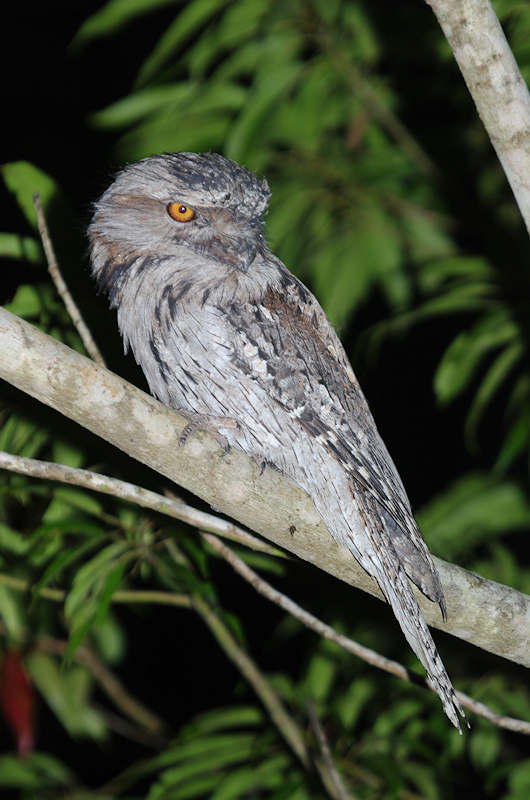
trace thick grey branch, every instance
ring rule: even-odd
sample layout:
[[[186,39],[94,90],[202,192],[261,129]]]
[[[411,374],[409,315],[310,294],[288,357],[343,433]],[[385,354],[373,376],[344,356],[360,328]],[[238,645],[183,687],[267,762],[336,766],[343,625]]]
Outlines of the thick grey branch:
[[[260,476],[258,465],[234,448],[224,459],[218,444],[205,433],[192,435],[184,448],[176,446],[187,421],[135,387],[60,343],[0,307],[0,377],[96,434],[276,544],[348,583],[380,597],[378,587],[357,564],[350,554],[335,544],[316,513],[309,497],[271,469]],[[529,666],[530,597],[510,588],[484,579],[456,566],[436,559],[447,601],[448,622],[444,624],[437,608],[422,597],[417,598],[429,624],[510,660]]]
[[[529,233],[530,229],[530,95],[494,10],[489,0],[426,0],[433,10],[453,51],[455,57],[477,109],[509,182]]]

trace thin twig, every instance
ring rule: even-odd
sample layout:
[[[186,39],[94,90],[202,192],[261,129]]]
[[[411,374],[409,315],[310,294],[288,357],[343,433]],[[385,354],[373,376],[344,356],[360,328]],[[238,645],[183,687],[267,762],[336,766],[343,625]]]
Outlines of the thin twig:
[[[311,769],[311,760],[302,732],[289,714],[279,696],[265,678],[255,663],[245,651],[240,647],[235,638],[221,619],[202,597],[194,595],[194,605],[196,610],[210,630],[227,656],[236,666],[243,676],[252,687],[254,691],[267,710],[274,723],[293,751],[298,757],[306,769]]]
[[[78,486],[129,501],[179,520],[199,529],[215,533],[220,536],[237,542],[254,550],[285,558],[283,551],[259,539],[231,522],[199,510],[173,498],[169,498],[133,484],[90,471],[19,456],[0,451],[0,467],[16,473]]]
[[[0,467],[18,473],[80,486],[124,499],[183,521],[199,529],[212,548],[261,594],[282,608],[318,634],[372,665],[404,680],[429,686],[428,682],[422,679],[399,663],[383,656],[338,633],[266,582],[211,533],[215,533],[256,550],[278,555],[283,553],[258,539],[232,523],[205,513],[182,503],[126,482],[87,471],[13,455],[0,451]],[[457,692],[457,696],[465,707],[499,727],[525,734],[530,736],[530,722],[501,715],[463,693]],[[113,596],[113,602],[155,602],[178,605],[190,605],[189,597],[166,592],[138,592],[116,591]],[[20,579],[0,574],[0,583],[22,591],[31,588],[28,583]],[[62,602],[66,594],[60,590],[45,587],[40,590],[41,597]]]
[[[112,602],[119,604],[156,604],[186,608],[192,607],[189,595],[156,590],[116,590],[112,596]],[[0,573],[0,584],[21,592],[31,592],[34,587],[32,583],[24,579]],[[68,591],[46,587],[41,587],[37,595],[44,599],[60,603],[65,601]]]
[[[218,539],[210,534],[202,533],[203,537],[218,554],[242,577],[259,593],[299,620],[308,628],[314,631],[321,637],[332,641],[345,650],[357,656],[368,663],[407,681],[422,681],[419,677],[412,673],[399,663],[391,660],[363,646],[351,639],[339,633],[304,609],[288,597],[274,588],[256,573],[241,559]]]
[[[38,228],[48,265],[48,271],[69,314],[75,327],[78,332],[89,355],[98,364],[105,367],[105,362],[95,342],[89,329],[83,319],[81,313],[72,297],[60,271],[47,225],[41,205],[39,193],[34,193],[34,205],[37,217]]]
[[[334,764],[330,748],[323,728],[319,720],[312,700],[308,699],[306,703],[310,721],[316,737],[322,756],[327,776],[332,783],[332,787],[328,787],[328,792],[338,800],[353,800],[353,796],[346,788]]]
[[[456,694],[463,706],[472,711],[478,716],[499,727],[519,733],[530,735],[530,722],[516,718],[509,717],[495,712],[483,703],[475,700],[464,693],[456,691]]]
[[[97,703],[92,703],[92,706],[104,721],[108,729],[122,737],[132,741],[161,752],[167,750],[169,743],[169,739],[165,736],[155,733],[147,732],[142,728],[123,717],[111,711],[107,708]]]
[[[260,594],[276,604],[303,623],[308,628],[370,664],[408,682],[419,683],[434,691],[426,679],[423,679],[397,662],[387,658],[363,646],[351,639],[335,631],[329,626],[299,606],[291,599],[277,590],[265,581],[223,543],[216,537],[210,534],[202,533],[203,537],[224,560]],[[483,704],[474,700],[465,694],[457,691],[456,693],[462,705],[499,727],[525,734],[530,735],[530,722],[498,714]]]

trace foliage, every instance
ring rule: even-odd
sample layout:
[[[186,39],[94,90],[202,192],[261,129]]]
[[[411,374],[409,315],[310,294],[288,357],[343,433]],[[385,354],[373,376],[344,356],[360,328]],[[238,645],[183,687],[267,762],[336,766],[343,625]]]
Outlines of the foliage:
[[[442,485],[417,514],[431,550],[493,579],[530,592],[526,539],[530,523],[525,456],[529,446],[528,276],[517,231],[517,211],[504,192],[501,174],[439,32],[413,4],[366,3],[359,0],[189,0],[108,0],[80,29],[72,45],[77,57],[107,36],[119,47],[128,30],[164,13],[169,21],[159,41],[141,65],[131,55],[132,92],[92,116],[91,125],[116,137],[113,161],[133,160],[161,150],[216,150],[267,176],[273,192],[267,234],[277,254],[312,287],[347,341],[361,314],[375,323],[370,342],[384,350],[387,342],[405,336],[403,349],[428,326],[441,326],[445,349],[439,361],[427,351],[435,395],[441,406],[459,402],[467,412],[464,435],[475,456],[471,468]],[[120,732],[136,738],[142,747],[103,781],[69,761],[67,747],[51,750],[42,727],[39,750],[21,761],[8,753],[0,757],[0,786],[28,797],[179,798],[317,798],[329,796],[325,783],[296,756],[287,728],[270,713],[263,696],[273,695],[317,762],[323,761],[305,703],[311,699],[323,725],[337,771],[356,798],[479,796],[520,800],[528,795],[530,765],[523,742],[476,718],[464,738],[449,728],[435,696],[380,673],[303,631],[299,623],[266,609],[226,570],[198,534],[173,521],[139,511],[124,502],[4,472],[0,476],[0,624],[5,648],[26,647],[25,666],[42,699],[44,723],[87,748],[113,753]],[[130,465],[5,387],[0,403],[0,450],[130,478]],[[415,661],[379,607],[327,579],[260,555],[259,567],[338,630],[416,669]],[[444,657],[458,687],[500,712],[530,719],[530,696],[519,671],[455,641],[444,643]],[[39,189],[45,213],[65,221],[53,236],[59,250],[76,226],[73,212],[51,177],[24,161],[3,166],[3,179],[34,230],[33,191]],[[20,286],[7,308],[78,350],[82,344],[42,267],[42,280]],[[213,639],[202,644],[201,669],[213,664],[210,680],[215,683],[225,660],[240,664],[251,656],[260,664],[252,692],[230,673],[230,690],[203,706],[210,688],[185,670],[202,620]],[[524,5],[505,0],[498,5],[524,72],[530,70],[530,12]],[[40,244],[32,235],[1,233],[0,255],[43,266]],[[154,650],[128,651],[137,626],[145,637],[158,618],[165,619],[163,638]],[[133,659],[147,670],[138,703],[132,692],[116,681]],[[144,707],[158,681],[164,694],[162,718]],[[449,131],[427,121],[442,103]],[[154,606],[151,590],[163,591],[168,607]],[[192,711],[177,713],[188,694],[195,698]],[[476,236],[472,228],[478,216],[485,222]],[[256,555],[238,554],[256,567]]]

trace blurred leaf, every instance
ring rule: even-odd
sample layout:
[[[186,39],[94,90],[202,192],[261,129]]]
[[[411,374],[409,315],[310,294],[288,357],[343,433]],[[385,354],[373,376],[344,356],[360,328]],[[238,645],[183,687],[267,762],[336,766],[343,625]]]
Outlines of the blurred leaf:
[[[509,780],[509,792],[504,796],[503,800],[526,800],[530,792],[530,759],[525,759],[513,768],[510,773]]]
[[[7,310],[25,319],[36,317],[41,312],[43,305],[42,296],[37,287],[29,285],[22,285],[18,287],[11,303],[6,305]]]
[[[19,556],[27,553],[31,545],[30,540],[20,532],[3,523],[0,522],[0,553],[9,552]]]
[[[99,713],[92,708],[90,697],[94,683],[89,673],[82,667],[75,665],[60,667],[55,657],[33,650],[27,659],[27,665],[35,685],[48,704],[72,737],[84,736],[99,740],[106,737],[106,726]]]
[[[443,492],[421,508],[416,514],[419,526],[433,550],[442,558],[459,561],[481,543],[506,534],[515,529],[530,527],[530,507],[526,495],[517,484],[480,473],[469,473],[456,481]]]
[[[6,186],[14,195],[28,222],[35,228],[37,227],[36,215],[34,208],[34,196],[37,191],[40,195],[41,202],[44,212],[52,199],[58,197],[59,191],[57,185],[52,178],[29,162],[19,161],[2,165],[0,169]]]
[[[73,776],[71,772],[61,761],[46,753],[33,753],[22,759],[10,754],[0,755],[0,787],[33,791],[40,793],[47,788],[62,787],[66,789],[73,781]]]
[[[82,560],[84,556],[96,547],[98,543],[91,538],[87,541],[76,542],[76,545],[70,548],[61,549],[58,554],[54,556],[46,568],[43,574],[32,590],[33,596],[35,599],[44,587],[50,584],[54,579],[59,577],[64,570],[76,562]],[[68,526],[69,531],[71,526]]]
[[[483,377],[467,416],[466,425],[466,434],[468,438],[474,439],[477,426],[493,397],[500,389],[507,376],[513,372],[514,368],[521,360],[524,354],[523,343],[514,336],[513,341],[504,348],[495,359]]]
[[[337,713],[345,729],[351,729],[358,721],[359,717],[364,709],[370,702],[374,694],[377,690],[373,681],[368,679],[357,677],[346,689],[341,695],[340,701],[338,704]]]
[[[33,238],[7,233],[0,233],[0,257],[10,258],[29,262],[35,264],[39,264],[43,262],[43,254],[42,249],[37,241]]]
[[[91,634],[92,638],[96,644],[98,651],[107,663],[112,664],[116,664],[120,662],[124,656],[126,651],[126,635],[119,623],[115,615],[110,610],[103,620],[93,626],[91,630]]]
[[[484,725],[479,722],[470,739],[469,745],[471,757],[476,765],[483,770],[487,767],[493,765],[497,761],[501,744],[501,739],[498,729],[491,725]]]
[[[211,800],[235,800],[246,795],[273,789],[283,786],[285,771],[290,767],[290,759],[285,755],[276,755],[265,760],[260,764],[234,770],[220,780],[211,796]]]
[[[97,517],[102,517],[102,506],[100,501],[95,495],[71,486],[59,485],[54,492],[54,499],[49,505],[42,518],[43,524],[53,525],[71,517],[73,508]]]
[[[183,0],[109,0],[99,10],[87,18],[77,33],[71,44],[73,48],[84,46],[91,40],[114,34],[127,24],[139,17],[150,13],[166,6],[179,4]]]
[[[456,337],[444,355],[436,372],[434,385],[438,399],[444,402],[448,402],[467,388],[475,375],[482,360],[491,350],[513,342],[515,343],[517,358],[521,349],[516,340],[517,332],[515,325],[506,316],[504,310],[481,316],[471,330],[463,332]],[[502,379],[506,368],[510,367],[513,358],[511,354],[505,367],[505,358],[501,363],[502,369],[497,368],[489,382],[493,379]],[[489,389],[490,394],[495,390],[495,386]],[[483,401],[480,405],[483,411]]]
[[[256,727],[262,724],[264,720],[263,712],[254,706],[231,706],[206,712],[195,717],[192,723],[183,729],[183,735],[195,735],[198,733],[208,733],[230,729],[236,727]]]
[[[176,52],[183,41],[194,34],[206,21],[219,12],[228,4],[231,0],[196,0],[186,4],[174,21],[166,30],[155,49],[142,66],[138,74],[137,81],[138,86],[145,85],[169,58]]]
[[[308,694],[317,702],[322,702],[326,700],[336,675],[337,667],[335,663],[329,658],[318,653],[316,653],[312,658],[308,666],[307,676]]]
[[[118,541],[106,546],[94,557],[78,569],[65,602],[64,611],[70,625],[70,632],[67,651],[67,659],[71,658],[76,649],[95,623],[101,624],[107,612],[112,595],[121,582],[127,563],[134,555],[129,549],[129,544],[125,541]]]
[[[145,89],[132,94],[91,116],[91,120],[95,127],[101,127],[107,129],[121,128],[140,121],[145,117],[159,111],[166,113],[173,108],[175,114],[181,105],[185,105],[188,100],[195,95],[198,87],[192,83],[185,83],[174,86],[154,87]]]
[[[519,407],[514,415],[499,453],[495,466],[498,473],[503,474],[526,449],[530,440],[530,411],[529,413],[530,402],[526,398],[530,398],[530,387],[524,374],[517,383],[511,398],[516,396],[519,388],[523,387],[523,397],[519,404]]]
[[[20,641],[26,620],[24,611],[25,604],[23,595],[0,583],[0,617],[3,621],[7,630],[7,634],[15,641]]]

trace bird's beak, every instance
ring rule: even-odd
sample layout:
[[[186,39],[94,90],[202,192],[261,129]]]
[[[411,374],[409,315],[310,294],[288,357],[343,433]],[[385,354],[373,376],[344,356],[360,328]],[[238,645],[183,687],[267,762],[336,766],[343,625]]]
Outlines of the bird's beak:
[[[216,231],[210,241],[210,245],[208,251],[213,257],[225,264],[235,268],[244,273],[247,273],[256,255],[257,247],[251,240],[246,237],[241,237],[227,236]]]

